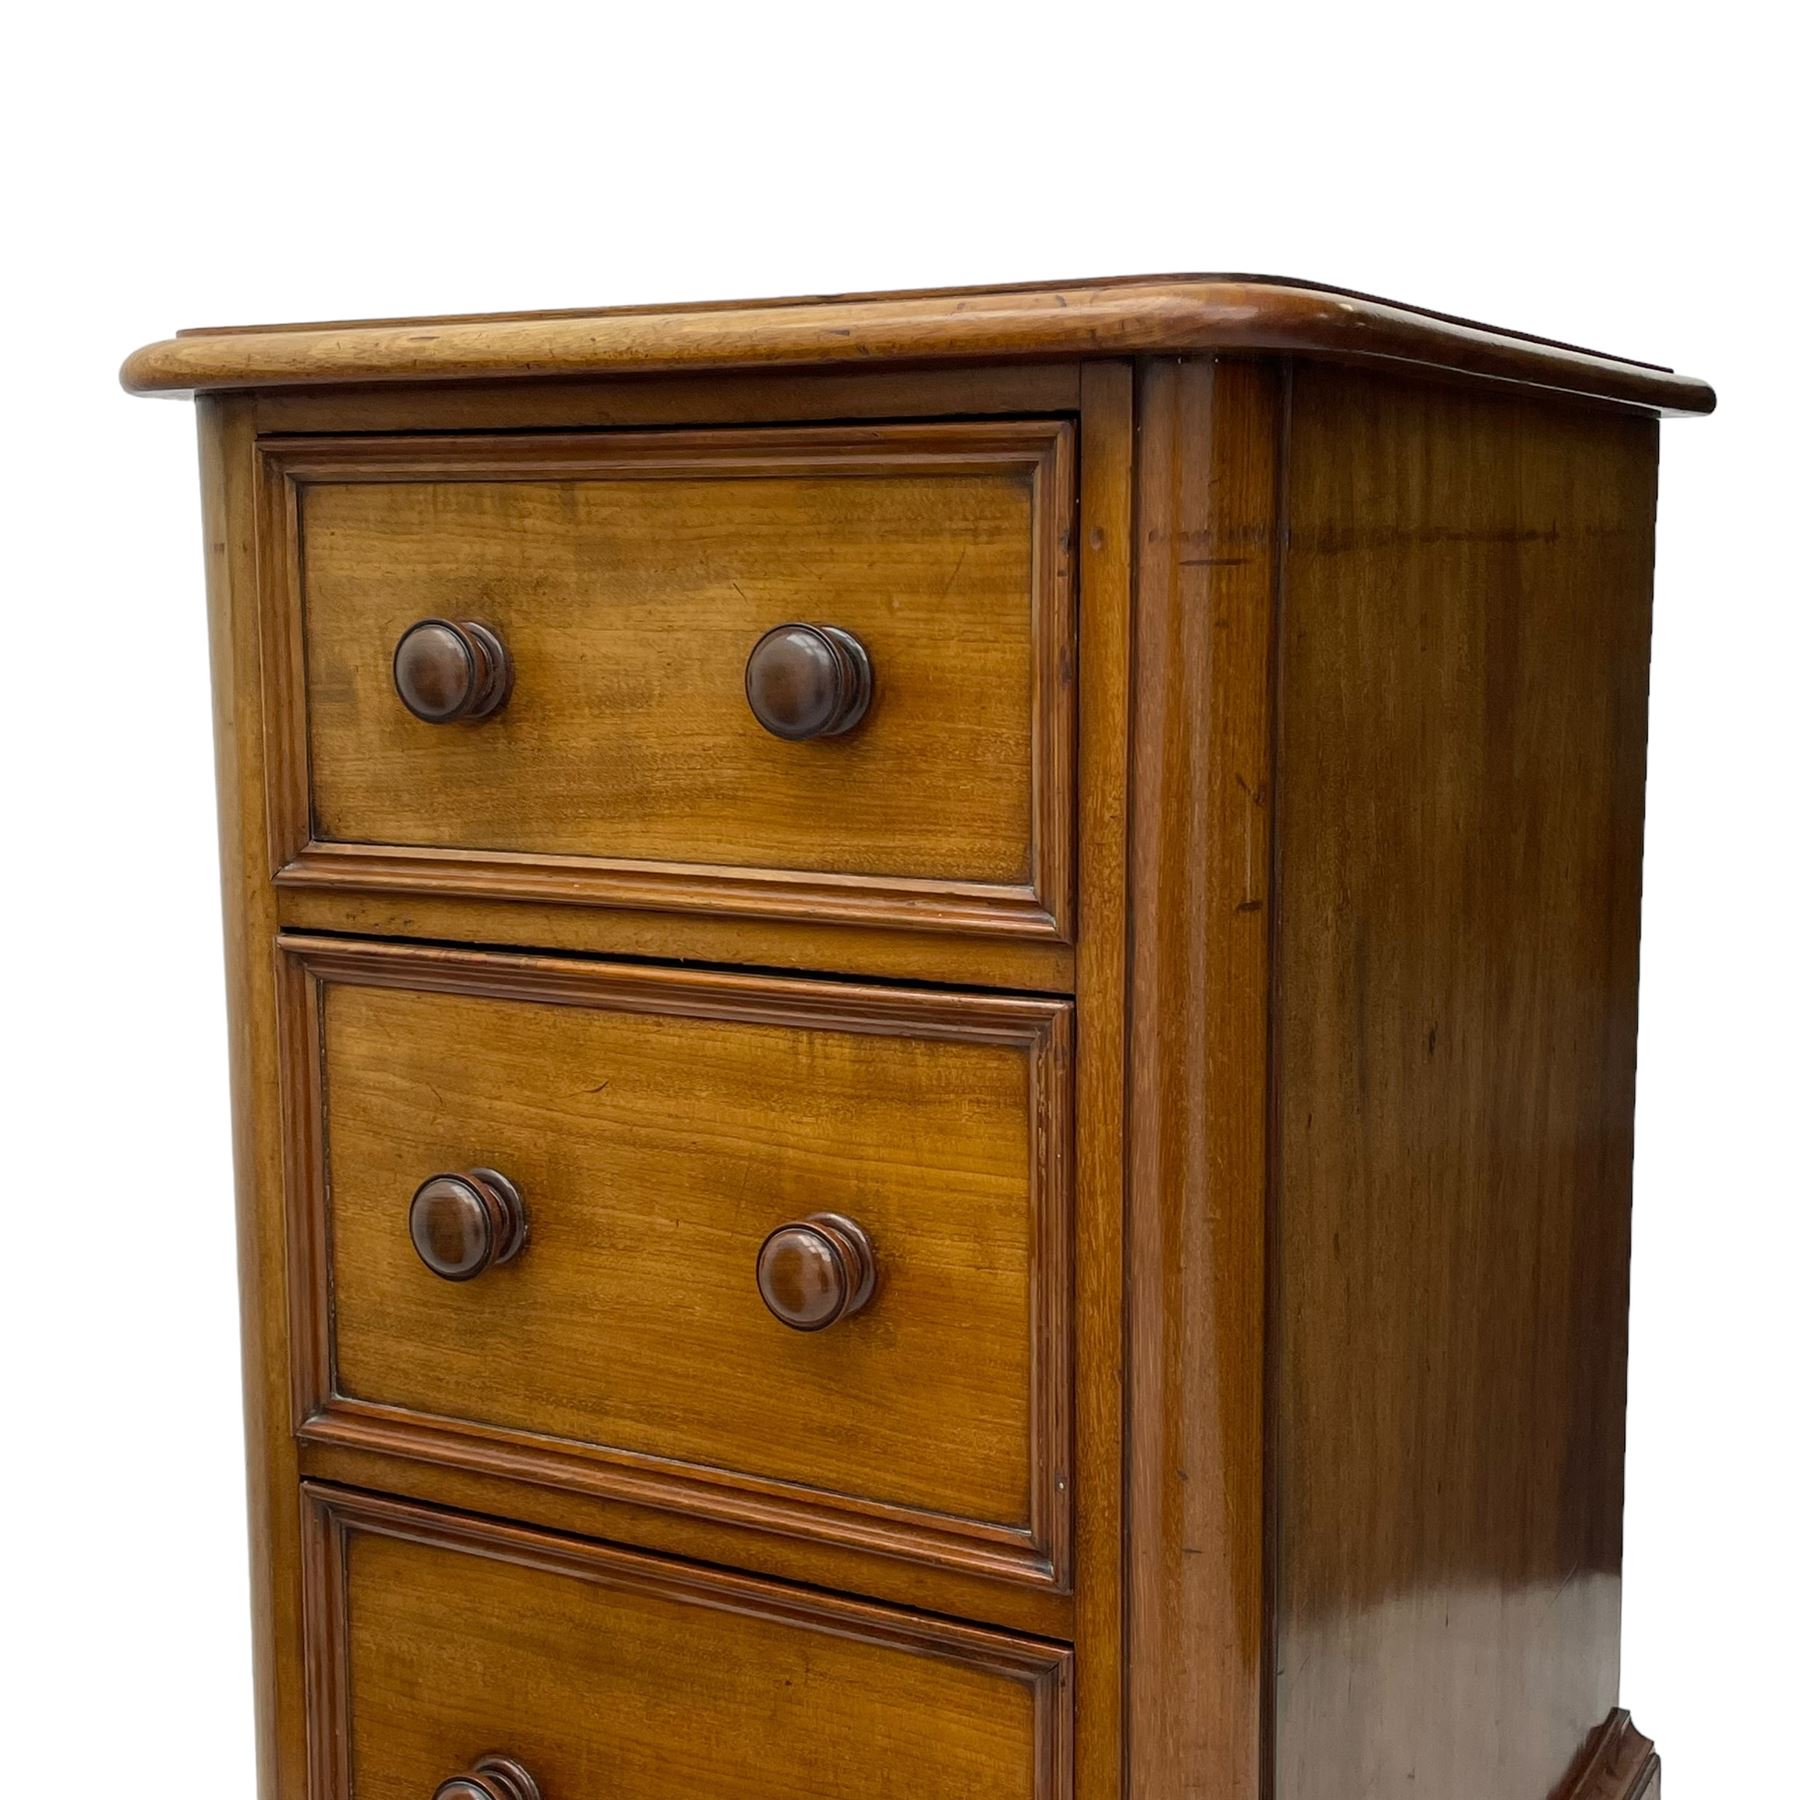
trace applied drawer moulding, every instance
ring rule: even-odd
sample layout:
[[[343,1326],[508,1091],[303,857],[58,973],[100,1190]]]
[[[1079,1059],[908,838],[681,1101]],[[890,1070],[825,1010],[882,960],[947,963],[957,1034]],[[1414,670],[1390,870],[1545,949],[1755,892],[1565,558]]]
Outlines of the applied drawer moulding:
[[[1028,1697],[1031,1800],[1074,1800],[1074,1656],[1067,1646],[816,1590],[796,1588],[732,1571],[662,1559],[623,1547],[589,1542],[503,1522],[459,1517],[433,1508],[308,1481],[303,1488],[303,1541],[313,1794],[324,1800],[351,1795],[356,1694],[351,1646],[352,1547],[359,1537],[387,1538],[401,1544],[486,1559],[555,1581],[572,1581],[694,1612],[694,1653],[706,1655],[707,1615],[734,1616],[868,1646],[902,1657],[924,1657],[1017,1685]],[[929,1737],[930,1720],[920,1720],[921,1739]]]
[[[1076,469],[1074,424],[1060,418],[846,427],[750,428],[724,431],[536,436],[266,438],[258,441],[260,623],[269,702],[266,714],[273,880],[288,889],[413,892],[428,896],[702,912],[718,916],[897,927],[1065,945],[1073,939],[1075,898],[1073,827],[1075,559],[1071,537]],[[750,867],[594,853],[580,855],[341,840],[319,835],[314,814],[301,497],[310,483],[578,480],[772,479],[786,475],[884,475],[1019,475],[1030,487],[1030,760],[1024,879],[1016,882]]]
[[[399,946],[360,945],[287,935],[277,949],[287,1170],[293,1421],[300,1441],[393,1454],[797,1536],[1064,1593],[1070,1584],[1073,1503],[1072,1008],[1066,1001],[886,988]],[[336,983],[642,1014],[999,1046],[1024,1055],[1028,1077],[1030,1264],[1029,1512],[1021,1523],[963,1517],[645,1453],[431,1414],[341,1394],[336,1365],[322,1007]]]

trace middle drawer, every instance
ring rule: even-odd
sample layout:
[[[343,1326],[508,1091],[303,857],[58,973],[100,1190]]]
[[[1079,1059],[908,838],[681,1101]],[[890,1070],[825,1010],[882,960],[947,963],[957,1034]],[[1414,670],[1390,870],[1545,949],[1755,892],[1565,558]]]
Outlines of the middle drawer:
[[[299,1434],[1066,1589],[1071,1534],[1069,1003],[417,947],[286,938],[282,1003]]]

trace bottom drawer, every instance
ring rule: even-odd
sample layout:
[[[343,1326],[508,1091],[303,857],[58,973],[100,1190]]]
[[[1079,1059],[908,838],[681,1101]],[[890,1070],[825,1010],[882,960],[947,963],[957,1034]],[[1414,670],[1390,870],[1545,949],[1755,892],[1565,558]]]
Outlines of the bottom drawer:
[[[313,1673],[312,1800],[425,1800],[493,1754],[510,1761],[451,1795],[549,1800],[777,1800],[1065,1800],[1071,1791],[1071,1653],[1064,1647],[404,1503],[312,1485],[307,1488],[307,1661]]]

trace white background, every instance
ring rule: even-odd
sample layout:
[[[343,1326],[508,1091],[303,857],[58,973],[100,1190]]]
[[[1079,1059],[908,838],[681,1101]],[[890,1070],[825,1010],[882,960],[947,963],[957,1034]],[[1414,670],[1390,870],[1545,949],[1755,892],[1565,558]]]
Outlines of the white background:
[[[8,26],[4,482],[5,994],[4,1585],[7,1785],[22,1794],[164,1794],[249,1800],[252,1778],[234,1275],[200,543],[190,408],[123,398],[113,372],[125,351],[180,324],[574,305],[1209,268],[1298,274],[1673,364],[1715,381],[1719,414],[1664,429],[1645,905],[1623,1696],[1666,1752],[1672,1797],[1776,1792],[1793,1779],[1795,1306],[1796,758],[1794,159],[1790,60],[1754,28],[1777,10],[1735,6],[1049,6],[388,6],[31,7]]]

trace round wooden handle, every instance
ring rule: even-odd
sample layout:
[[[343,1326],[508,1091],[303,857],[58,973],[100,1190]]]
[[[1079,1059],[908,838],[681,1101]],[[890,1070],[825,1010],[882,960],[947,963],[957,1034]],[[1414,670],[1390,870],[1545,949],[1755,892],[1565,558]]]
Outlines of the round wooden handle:
[[[409,1233],[419,1257],[433,1273],[449,1281],[466,1281],[517,1256],[527,1237],[527,1220],[520,1192],[507,1178],[492,1169],[478,1168],[464,1172],[433,1175],[416,1190],[409,1209]]]
[[[515,1760],[504,1755],[490,1754],[479,1758],[470,1771],[447,1778],[436,1790],[432,1800],[542,1800],[541,1790],[529,1772]]]
[[[485,718],[503,706],[511,690],[512,670],[506,649],[493,629],[477,621],[428,618],[411,625],[397,642],[393,659],[393,682],[400,699],[415,716],[428,723],[441,724]]]
[[[757,1259],[757,1285],[765,1305],[780,1322],[798,1331],[819,1331],[862,1309],[873,1295],[876,1279],[875,1259],[868,1236],[856,1222],[837,1214],[817,1213],[801,1221],[781,1225],[765,1239]]]
[[[790,741],[840,735],[854,727],[866,713],[872,693],[872,666],[864,646],[853,635],[834,626],[788,623],[768,631],[752,648],[745,666],[745,688],[749,706],[760,724],[772,734]]]

